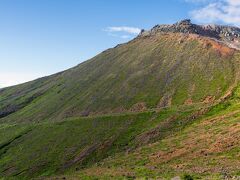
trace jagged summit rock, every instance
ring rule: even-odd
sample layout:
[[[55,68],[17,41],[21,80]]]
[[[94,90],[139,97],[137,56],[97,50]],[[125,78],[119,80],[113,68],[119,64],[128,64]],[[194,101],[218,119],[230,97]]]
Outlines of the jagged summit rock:
[[[148,35],[153,34],[159,32],[172,32],[189,33],[193,33],[206,36],[213,37],[219,37],[223,36],[228,37],[234,36],[232,37],[240,37],[240,28],[232,26],[222,25],[211,24],[201,25],[193,24],[190,19],[185,19],[171,25],[162,24],[164,25],[158,25],[154,26],[151,30],[148,31],[144,30],[141,31],[140,35]]]
[[[181,24],[185,24],[186,25],[191,24],[191,20],[189,19],[186,19],[182,20],[176,23]]]
[[[222,25],[209,24],[205,25],[201,25],[193,24],[190,19],[185,19],[171,25],[162,24],[164,25],[158,25],[154,26],[150,31],[142,30],[139,36],[149,36],[154,35],[158,33],[177,33],[192,34],[196,34],[202,36],[213,38],[217,40],[221,41],[233,48],[239,49],[240,47],[240,28],[232,26]]]

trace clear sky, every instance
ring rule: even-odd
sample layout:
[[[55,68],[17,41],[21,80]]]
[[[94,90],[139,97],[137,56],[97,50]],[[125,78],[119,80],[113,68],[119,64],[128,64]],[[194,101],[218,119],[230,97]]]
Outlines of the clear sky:
[[[0,87],[9,86],[61,71],[76,65],[92,57],[106,49],[127,41],[136,36],[140,29],[149,29],[157,24],[174,23],[182,19],[190,18],[197,23],[219,23],[237,25],[240,21],[240,0],[137,0],[121,0],[117,1],[113,0],[0,0]]]

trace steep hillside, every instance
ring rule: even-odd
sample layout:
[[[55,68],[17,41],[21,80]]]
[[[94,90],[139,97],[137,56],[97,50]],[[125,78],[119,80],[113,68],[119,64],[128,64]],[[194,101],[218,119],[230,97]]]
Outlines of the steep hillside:
[[[108,158],[102,162],[96,164],[92,167],[76,173],[75,176],[69,176],[71,177],[112,179],[110,178],[133,178],[163,178],[170,179],[174,177],[181,177],[186,179],[191,177],[194,179],[239,179],[240,173],[240,123],[239,119],[240,115],[240,88],[238,88],[229,100],[214,107],[210,111],[200,118],[196,119],[193,124],[189,125],[164,139],[148,144],[129,153],[124,152]],[[137,137],[142,141],[147,136],[152,135],[144,133]]]
[[[95,57],[68,70],[27,83],[7,88],[0,89],[0,178],[26,179],[35,178],[100,179],[132,179],[145,177],[152,178],[192,177],[209,179],[230,178],[239,176],[240,148],[240,128],[239,124],[240,92],[239,78],[240,68],[240,51],[232,44],[238,42],[238,28],[221,26],[201,26],[192,24],[188,19],[172,25],[159,25],[148,31],[142,31],[140,35],[129,42],[105,51]]]
[[[206,38],[190,34],[166,33],[160,33],[149,37],[139,37],[127,43],[108,50],[100,54],[92,59],[64,72],[21,85],[1,90],[0,95],[1,109],[0,113],[1,121],[7,121],[11,122],[16,121],[20,122],[33,121],[37,122],[47,120],[60,120],[67,117],[78,116],[85,116],[93,114],[100,114],[114,112],[136,111],[153,108],[213,101],[223,95],[233,83],[235,79],[235,62],[239,55],[235,50],[227,47],[222,44]]]

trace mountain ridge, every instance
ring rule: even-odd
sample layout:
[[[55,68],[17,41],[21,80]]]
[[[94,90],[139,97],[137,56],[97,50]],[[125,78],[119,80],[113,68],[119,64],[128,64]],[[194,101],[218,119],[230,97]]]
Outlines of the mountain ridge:
[[[192,34],[196,34],[202,36],[213,38],[222,42],[230,46],[231,48],[240,49],[240,28],[232,26],[224,25],[209,24],[201,25],[193,24],[190,19],[185,19],[171,25],[158,25],[154,26],[150,31],[142,30],[139,35],[140,36],[149,36],[162,32],[168,33],[170,32],[175,33]]]

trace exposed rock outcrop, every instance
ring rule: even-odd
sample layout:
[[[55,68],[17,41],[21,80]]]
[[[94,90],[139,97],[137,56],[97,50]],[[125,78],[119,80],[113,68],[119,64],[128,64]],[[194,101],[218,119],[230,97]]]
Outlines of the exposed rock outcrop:
[[[191,19],[186,19],[171,25],[158,25],[154,26],[150,31],[142,30],[139,36],[149,36],[154,35],[160,32],[164,32],[169,33],[167,32],[175,33],[196,34],[203,36],[209,37],[223,42],[232,48],[239,49],[240,49],[240,28],[231,26],[217,25],[213,24],[205,25],[199,25],[191,23]]]

